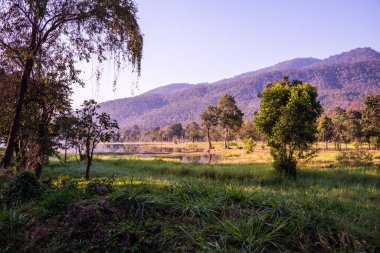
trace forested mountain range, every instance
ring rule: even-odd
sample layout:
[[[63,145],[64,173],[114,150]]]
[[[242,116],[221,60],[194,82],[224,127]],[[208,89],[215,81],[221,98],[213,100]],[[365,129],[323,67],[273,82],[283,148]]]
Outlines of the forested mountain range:
[[[214,105],[221,96],[227,93],[235,97],[238,105],[245,114],[246,119],[251,119],[254,112],[259,109],[260,101],[257,95],[264,87],[268,83],[286,76],[290,78],[312,83],[318,87],[319,97],[325,109],[331,109],[337,106],[345,108],[354,103],[359,105],[367,95],[380,93],[380,53],[370,48],[359,48],[343,53],[322,60],[313,58],[298,58],[280,63],[270,67],[246,73],[230,78],[221,80],[214,83],[192,84],[183,83],[164,86],[155,89],[138,96],[110,101],[101,103],[101,110],[106,112],[119,122],[122,129],[136,124],[142,129],[147,129],[158,126],[164,127],[178,122],[184,124],[194,121],[199,121],[199,115],[209,105]]]

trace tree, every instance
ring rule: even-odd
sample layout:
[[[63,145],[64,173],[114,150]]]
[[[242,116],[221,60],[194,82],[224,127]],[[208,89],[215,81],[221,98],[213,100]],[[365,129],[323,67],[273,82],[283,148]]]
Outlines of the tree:
[[[42,166],[47,164],[49,156],[57,153],[57,149],[61,146],[58,138],[57,119],[70,110],[70,98],[71,94],[70,81],[66,80],[60,75],[59,71],[49,72],[47,68],[38,68],[39,72],[34,74],[30,81],[30,85],[25,96],[25,102],[22,111],[24,116],[20,122],[20,130],[16,138],[17,144],[15,147],[16,169],[28,169],[34,171],[37,177],[41,176]],[[2,96],[0,98],[1,107],[0,108],[1,121],[0,128],[1,139],[6,139],[6,136],[9,131],[13,108],[16,97],[17,84],[15,75],[8,75],[4,74],[0,81],[0,88]]]
[[[244,121],[239,131],[238,135],[241,140],[247,140],[251,139],[253,141],[257,141],[261,140],[262,137],[261,137],[259,132],[257,130],[255,125],[253,121]]]
[[[319,139],[325,142],[325,149],[329,148],[327,147],[328,143],[333,137],[334,126],[332,120],[329,116],[325,115],[323,115],[319,122],[317,130],[318,130],[318,135]]]
[[[178,139],[182,139],[182,138],[184,134],[184,130],[181,123],[176,123],[178,124],[174,124],[167,128],[167,136],[168,140]]]
[[[347,117],[346,110],[343,109],[337,106],[334,110],[332,119],[333,123],[333,137],[335,145],[336,150],[341,150],[341,143],[347,141],[347,130],[345,124],[346,119]]]
[[[193,143],[201,137],[200,129],[199,125],[195,122],[192,122],[188,124],[185,129],[185,137],[192,141]]]
[[[88,181],[89,178],[90,168],[92,164],[93,156],[94,151],[97,145],[101,142],[106,142],[111,140],[119,135],[117,131],[119,129],[118,125],[116,121],[111,121],[110,116],[106,113],[98,113],[99,106],[95,100],[85,100],[80,109],[76,111],[77,116],[79,120],[79,133],[82,137],[85,145],[85,152],[87,163],[85,176]]]
[[[141,133],[140,129],[137,125],[133,125],[132,128],[126,130],[124,133],[123,139],[126,141],[128,141],[135,142],[140,140]]]
[[[213,130],[217,127],[219,120],[219,109],[218,111],[217,107],[209,106],[208,107],[201,115],[202,126],[202,130],[203,130],[207,139],[209,145],[208,146],[208,151],[210,151],[213,147],[211,141],[211,134]]]
[[[77,132],[79,133],[79,131],[77,131],[77,127],[79,124],[79,119],[74,115],[70,112],[62,115],[56,119],[56,132],[58,133],[58,137],[61,143],[60,148],[64,150],[64,163],[68,162],[67,161],[67,150],[71,148],[75,148],[77,152],[78,150],[78,146],[79,142]],[[80,145],[79,150],[81,150],[82,145]],[[83,155],[82,158],[84,158]],[[81,156],[81,151],[80,154]]]
[[[95,55],[100,64],[110,56],[114,59],[117,69],[121,68],[121,63],[129,61],[139,75],[141,65],[143,38],[138,25],[136,15],[137,10],[132,0],[75,0],[67,1],[59,0],[55,1],[3,0],[0,7],[0,64],[6,73],[19,73],[18,88],[13,118],[9,131],[6,150],[0,165],[4,168],[9,167],[13,152],[15,142],[20,126],[22,109],[24,104],[24,99],[30,83],[31,72],[38,73],[34,70],[40,59],[51,68],[64,70],[68,76],[78,79],[75,63],[82,60],[88,61]],[[97,71],[98,79],[101,71]]]
[[[296,174],[297,157],[307,150],[316,139],[317,128],[316,121],[322,111],[322,107],[317,99],[318,96],[316,87],[296,80],[290,82],[287,76],[283,78],[285,79],[276,81],[266,86],[262,94],[258,93],[261,99],[260,111],[256,114],[255,121],[257,128],[268,140],[268,144],[271,148],[271,154],[274,159],[274,166],[276,170],[288,176],[295,178]]]
[[[370,138],[373,137],[378,137],[377,140],[380,140],[380,93],[379,95],[369,96],[364,100],[364,108],[362,114],[362,120],[363,132],[366,139],[369,144],[371,144]],[[376,139],[372,138],[372,142]]]
[[[223,129],[224,133],[224,147],[228,149],[228,139],[230,135],[231,132],[236,132],[241,126],[243,122],[243,115],[244,115],[237,106],[235,100],[231,95],[226,94],[221,97],[219,101],[218,100],[217,108],[219,112],[219,124],[222,129]]]
[[[362,135],[362,130],[361,121],[362,115],[360,111],[353,109],[349,109],[346,113],[346,119],[344,123],[344,126],[346,130],[345,136],[348,141],[351,142],[355,141],[357,142],[361,142],[363,136]]]

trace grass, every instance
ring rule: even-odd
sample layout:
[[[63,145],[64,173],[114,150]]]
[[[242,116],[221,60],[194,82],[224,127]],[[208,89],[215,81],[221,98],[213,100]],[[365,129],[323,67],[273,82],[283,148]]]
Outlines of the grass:
[[[128,157],[98,156],[91,170],[91,182],[83,180],[85,165],[72,161],[65,167],[54,161],[44,169],[43,178],[52,178],[53,186],[46,187],[43,195],[12,208],[2,207],[0,214],[0,246],[1,252],[187,252],[282,252],[286,251],[315,252],[339,251],[344,252],[374,252],[380,249],[380,167],[334,168],[317,169],[308,167],[300,168],[297,181],[279,177],[268,164],[183,164],[175,159],[145,159]],[[90,194],[88,184],[101,186],[107,185],[113,190],[100,194]],[[5,188],[9,181],[4,175],[0,180],[0,191]]]
[[[252,151],[248,153],[246,149],[242,148],[245,146],[243,142],[239,141],[234,141],[230,149],[224,149],[224,142],[213,142],[214,149],[210,152],[218,157],[216,163],[221,164],[233,164],[272,163],[273,161],[268,147],[265,143],[257,142]],[[204,151],[208,148],[206,142],[194,142],[196,143],[185,142],[176,144],[171,142],[154,142],[150,143],[121,143],[127,145],[139,146],[142,152],[155,148],[171,149],[173,151],[165,154],[157,154],[154,156],[165,158],[175,158],[185,154],[188,156],[200,156],[204,155]],[[327,150],[324,149],[325,145],[324,143],[317,143],[313,146],[318,150],[316,155],[313,159],[309,160],[305,163],[301,162],[305,166],[317,168],[324,167],[328,167],[334,165],[336,162],[336,156],[342,152],[351,151],[355,150],[354,144],[343,145],[342,150],[335,150],[332,143],[329,144]],[[368,150],[366,145],[363,145],[364,150],[372,154],[374,164],[380,164],[380,150]],[[115,153],[111,155],[121,155],[116,153]],[[185,148],[186,153],[182,152]]]

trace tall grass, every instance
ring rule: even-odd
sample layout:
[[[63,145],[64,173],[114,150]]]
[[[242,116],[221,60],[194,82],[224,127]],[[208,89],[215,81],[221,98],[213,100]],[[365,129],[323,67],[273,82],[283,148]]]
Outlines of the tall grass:
[[[327,251],[356,252],[374,251],[380,247],[380,171],[380,167],[334,168],[326,169],[300,168],[297,181],[278,176],[268,164],[210,165],[182,164],[172,159],[150,159],[99,157],[91,170],[92,182],[86,182],[83,178],[85,165],[70,162],[66,168],[56,163],[44,169],[44,177],[52,178],[54,186],[46,190],[42,197],[20,205],[11,210],[3,208],[0,218],[0,228],[14,227],[14,236],[24,235],[17,244],[32,251],[62,252],[94,250],[114,252],[126,251],[149,252],[272,252],[295,251],[304,252]],[[113,192],[103,196],[85,194],[86,184],[101,181],[111,177]],[[14,247],[9,236],[0,241],[1,248]],[[41,227],[41,223],[51,232],[44,236],[32,232]],[[9,212],[15,212],[19,218],[9,219]]]

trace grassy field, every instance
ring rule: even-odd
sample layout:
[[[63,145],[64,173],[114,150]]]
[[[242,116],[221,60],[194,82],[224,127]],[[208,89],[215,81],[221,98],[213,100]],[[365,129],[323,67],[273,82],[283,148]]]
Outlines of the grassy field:
[[[240,141],[230,142],[230,149],[225,149],[223,146],[223,142],[213,142],[214,149],[210,153],[217,156],[215,163],[219,164],[241,164],[264,163],[272,163],[272,158],[268,146],[264,143],[260,142],[256,142],[256,144],[253,148],[252,152],[248,152],[244,147],[245,145]],[[155,155],[156,157],[175,158],[184,154],[184,149],[187,156],[200,156],[205,154],[205,152],[208,148],[208,144],[205,142],[197,142],[193,143],[189,142],[180,142],[176,144],[172,142],[132,143],[118,143],[116,144],[130,145],[134,145],[149,149],[154,148],[172,149],[171,153],[159,154]],[[311,159],[306,161],[299,161],[303,166],[320,168],[323,167],[330,167],[336,164],[336,156],[342,152],[349,152],[355,150],[354,144],[343,145],[342,150],[335,150],[333,144],[329,143],[326,151],[324,143],[316,143],[313,148],[317,151],[315,156]],[[363,150],[373,155],[373,164],[380,164],[380,150],[368,150],[367,146],[363,145]]]
[[[41,195],[10,208],[2,207],[0,214],[0,252],[214,252],[375,252],[380,250],[380,171],[379,166],[350,168],[323,168],[301,167],[296,180],[285,179],[276,174],[268,163],[212,164],[184,164],[175,159],[145,159],[130,157],[98,156],[91,171],[92,178],[88,183],[83,178],[85,165],[71,161],[64,167],[54,160],[49,167],[44,168],[43,179],[52,178],[53,186],[47,187]],[[7,177],[2,175],[0,191],[4,192],[8,182]]]

